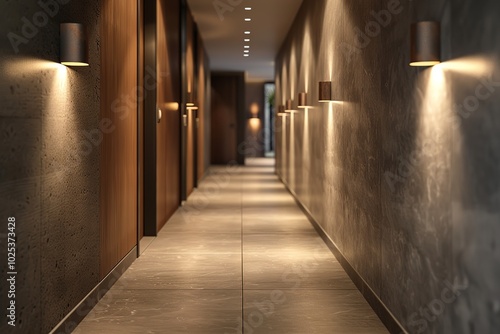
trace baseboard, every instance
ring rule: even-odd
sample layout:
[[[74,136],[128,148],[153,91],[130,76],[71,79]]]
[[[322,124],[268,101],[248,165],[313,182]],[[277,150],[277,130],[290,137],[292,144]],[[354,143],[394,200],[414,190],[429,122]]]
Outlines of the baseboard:
[[[110,289],[134,261],[137,257],[137,247],[135,246],[112,270],[92,291],[88,293],[86,297],[57,325],[55,327],[49,334],[68,334],[74,331],[74,330],[78,325]]]
[[[293,197],[295,201],[307,217],[310,222],[333,254],[372,308],[391,334],[406,334],[408,333],[371,288],[347,260],[342,253],[324,230],[312,215],[310,211],[302,204],[295,193],[282,178],[278,174],[278,177],[288,191]]]

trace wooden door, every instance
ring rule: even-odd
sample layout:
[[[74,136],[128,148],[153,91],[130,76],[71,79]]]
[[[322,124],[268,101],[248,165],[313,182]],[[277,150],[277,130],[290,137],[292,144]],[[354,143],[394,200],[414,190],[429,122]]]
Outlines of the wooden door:
[[[180,116],[178,105],[180,98],[180,70],[179,27],[180,23],[179,18],[180,7],[178,1],[157,0],[157,57],[156,61],[157,69],[157,105],[163,115],[157,124],[157,143],[156,147],[157,163],[157,231],[159,231],[178,208],[180,204]]]
[[[137,5],[136,0],[104,0],[101,5],[101,64],[100,68],[101,76],[100,84],[101,114],[101,124],[106,124],[107,131],[103,134],[100,156],[100,279],[104,278],[137,243],[137,109],[137,105],[128,103],[128,99],[135,100],[135,89],[138,85],[137,74]]]
[[[212,75],[211,82],[212,82],[211,135],[211,160],[212,164],[227,164],[231,162],[237,161],[237,133],[238,127],[237,120],[239,105],[238,78],[233,76],[228,76]]]

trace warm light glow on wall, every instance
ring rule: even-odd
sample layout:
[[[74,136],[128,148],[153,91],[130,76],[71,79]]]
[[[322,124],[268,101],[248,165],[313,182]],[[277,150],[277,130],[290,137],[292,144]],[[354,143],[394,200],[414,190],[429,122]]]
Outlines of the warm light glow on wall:
[[[283,61],[281,71],[280,91],[281,93],[281,103],[284,104],[286,103],[286,96],[285,92],[286,90],[286,86],[288,82],[288,77],[287,72],[286,63],[287,62]]]
[[[437,66],[420,76],[417,89],[421,94],[416,96],[418,109],[418,117],[415,142],[421,147],[416,149],[412,163],[413,167],[417,169],[419,173],[424,180],[432,180],[432,184],[438,185],[449,184],[448,173],[436,173],[436,166],[449,166],[451,153],[447,148],[453,135],[453,125],[457,118],[462,117],[455,111],[451,88],[441,67]],[[460,138],[453,138],[454,146],[461,142]],[[438,196],[439,191],[432,191],[429,196]],[[426,150],[427,147],[432,147],[432,150]],[[430,202],[434,199],[429,198]]]
[[[314,59],[314,55],[311,52],[313,49],[310,30],[310,20],[311,19],[307,18],[305,24],[305,32],[303,36],[302,48],[300,65],[301,69],[301,75],[303,74],[300,79],[301,82],[304,82],[304,87],[306,92],[310,92],[309,80],[310,82],[310,69],[316,67],[313,63]]]
[[[290,91],[290,96],[294,97],[296,92],[295,87],[295,85],[297,81],[297,73],[296,52],[296,48],[295,43],[292,43],[291,51],[290,54],[289,75],[290,79],[288,82],[289,87]]]
[[[303,178],[305,180],[307,180],[308,175],[310,171],[310,166],[311,160],[309,156],[311,152],[310,149],[310,145],[309,122],[309,111],[306,107],[304,110],[304,118],[302,136],[302,150],[301,148],[302,155],[301,160],[304,164],[304,168],[302,168]]]
[[[258,132],[261,128],[261,120],[258,118],[251,118],[248,120],[249,126],[249,127],[252,131],[254,133]]]
[[[255,102],[250,105],[250,113],[252,117],[258,117],[259,110],[259,106],[257,102],[256,104]]]
[[[179,109],[179,103],[175,102],[171,102],[167,103],[164,103],[162,107],[167,110],[176,111]]]
[[[68,68],[63,65],[59,63],[35,58],[26,58],[18,57],[5,61],[5,65],[4,70],[8,77],[13,80],[17,79],[21,75],[38,75],[40,71],[52,70],[52,71],[56,70],[60,73],[66,73]]]
[[[491,76],[494,72],[496,68],[496,64],[494,58],[489,58],[482,56],[470,56],[451,60],[440,64],[439,67],[446,71],[449,71],[473,77],[478,78]]]

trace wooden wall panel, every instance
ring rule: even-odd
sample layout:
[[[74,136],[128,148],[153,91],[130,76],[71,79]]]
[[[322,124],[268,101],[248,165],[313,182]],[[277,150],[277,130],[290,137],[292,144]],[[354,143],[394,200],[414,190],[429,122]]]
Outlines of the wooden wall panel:
[[[179,1],[157,0],[157,105],[162,110],[163,116],[157,127],[157,226],[158,232],[180,205],[180,114],[178,108],[172,107],[180,101],[180,25],[179,16],[180,10]]]
[[[133,0],[103,0],[101,12],[101,97],[101,121],[109,131],[104,131],[103,141],[101,145],[100,175],[100,244],[101,248],[100,269],[101,279],[136,245],[137,239],[137,106],[126,102],[123,97],[133,97],[137,83],[137,2]]]

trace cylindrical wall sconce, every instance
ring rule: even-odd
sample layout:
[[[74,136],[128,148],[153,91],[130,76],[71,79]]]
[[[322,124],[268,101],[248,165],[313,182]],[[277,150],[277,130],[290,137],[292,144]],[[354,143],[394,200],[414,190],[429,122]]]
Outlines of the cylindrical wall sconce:
[[[193,96],[192,92],[187,92],[187,97],[186,106],[189,107],[195,106],[193,98]]]
[[[332,90],[331,85],[332,87],[332,82],[330,81],[321,81],[323,82],[319,82],[319,102],[331,102],[332,100]]]
[[[285,106],[283,105],[279,105],[277,110],[277,114],[278,116],[282,116],[285,115]]]
[[[307,104],[307,93],[305,92],[300,92],[298,96],[298,108],[309,108],[312,107]]]
[[[293,111],[292,106],[292,101],[293,100],[289,99],[287,101],[286,99],[285,108],[285,112],[291,112]]]
[[[60,23],[60,63],[66,66],[88,66],[88,53],[85,29],[83,25],[78,23]]]
[[[441,62],[440,49],[441,49],[440,36],[440,26],[439,22],[429,21],[424,21],[411,24],[411,38],[410,61],[410,66],[433,66]]]

